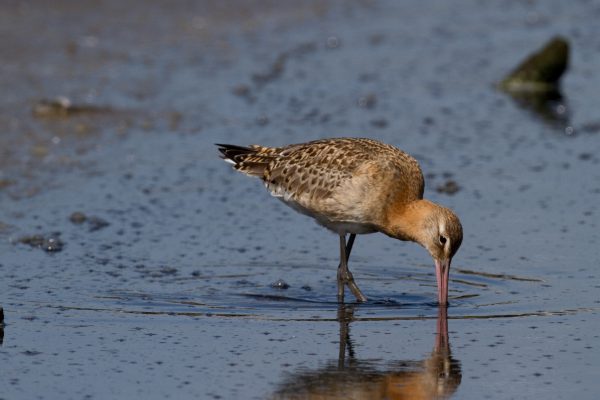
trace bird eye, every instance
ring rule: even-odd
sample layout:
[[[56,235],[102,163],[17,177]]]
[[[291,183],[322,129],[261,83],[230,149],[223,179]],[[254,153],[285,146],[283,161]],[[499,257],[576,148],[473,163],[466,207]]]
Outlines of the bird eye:
[[[439,240],[442,245],[446,245],[445,244],[447,240],[447,238],[443,236],[440,236]]]

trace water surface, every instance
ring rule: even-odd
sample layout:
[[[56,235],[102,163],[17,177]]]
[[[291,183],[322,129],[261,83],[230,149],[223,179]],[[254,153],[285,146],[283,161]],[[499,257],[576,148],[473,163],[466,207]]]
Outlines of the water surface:
[[[599,55],[597,45],[599,8],[589,1],[503,2],[502,6],[471,1],[400,4],[393,2],[246,3],[223,6],[101,3],[11,4],[2,5],[0,131],[0,302],[5,314],[0,351],[2,398],[304,398],[353,394],[371,398],[382,392],[393,398],[401,386],[415,398],[595,398],[598,392],[599,230],[600,170],[597,101]],[[334,298],[338,238],[271,198],[259,182],[235,173],[218,158],[213,142],[278,145],[332,136],[369,136],[398,146],[419,158],[427,178],[426,197],[455,209],[464,224],[465,238],[452,266],[448,316],[438,313],[433,263],[422,248],[377,234],[358,237],[351,259],[351,270],[370,302],[339,307]],[[494,89],[494,85],[527,55],[558,33],[571,41],[572,62],[563,82],[558,118],[550,118]],[[57,115],[40,113],[39,105],[63,95],[78,107]],[[61,240],[62,251],[51,252],[19,242],[31,234]],[[288,289],[272,286],[283,279]]]

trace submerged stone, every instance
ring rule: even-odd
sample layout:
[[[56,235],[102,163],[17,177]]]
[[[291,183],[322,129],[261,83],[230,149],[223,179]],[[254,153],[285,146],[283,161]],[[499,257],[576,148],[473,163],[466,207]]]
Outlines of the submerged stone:
[[[64,96],[59,96],[54,99],[42,99],[32,106],[32,113],[34,117],[43,118],[62,118],[69,117],[76,114],[89,113],[103,113],[112,111],[107,107],[84,104],[73,104],[71,100]]]
[[[81,212],[73,212],[69,218],[73,224],[80,225],[87,221],[88,229],[89,227],[89,232],[93,232],[104,228],[110,225],[109,222],[99,217],[93,216],[87,216]]]
[[[280,279],[277,280],[277,281],[271,284],[271,288],[272,287],[276,289],[280,289],[284,290],[289,288],[290,286],[284,280]]]
[[[449,179],[443,184],[438,186],[436,189],[437,192],[445,194],[452,195],[456,193],[460,190],[460,186],[458,185],[456,181]]]
[[[72,223],[77,224],[82,224],[87,218],[85,214],[81,212],[75,212],[71,214],[70,218],[69,218]]]
[[[88,217],[88,221],[89,229],[90,232],[96,231],[104,228],[110,225],[107,221],[101,218],[92,216]]]
[[[37,247],[42,249],[47,252],[58,252],[62,250],[64,243],[60,240],[58,232],[54,234],[46,235],[41,235],[39,234],[21,237],[18,241],[19,243],[26,244],[32,247]]]

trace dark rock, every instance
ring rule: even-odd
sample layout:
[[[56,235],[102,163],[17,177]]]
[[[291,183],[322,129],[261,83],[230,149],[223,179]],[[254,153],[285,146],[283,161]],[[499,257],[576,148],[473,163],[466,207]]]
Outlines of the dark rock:
[[[28,356],[36,356],[41,354],[43,353],[38,351],[32,350],[27,350],[21,353]]]
[[[260,126],[264,126],[268,124],[269,122],[269,118],[265,115],[261,115],[256,118],[256,124]]]
[[[568,130],[569,116],[567,103],[559,89],[560,79],[568,67],[569,57],[569,45],[566,39],[559,37],[555,37],[540,50],[529,57],[523,62],[503,80],[498,84],[499,88],[511,95],[517,104],[523,108],[531,111],[543,120],[551,125],[563,128],[568,135],[572,134],[572,128]]]
[[[32,113],[35,117],[44,118],[62,118],[69,117],[76,114],[93,113],[104,113],[112,111],[110,108],[106,107],[84,104],[79,105],[73,104],[69,98],[62,96],[50,100],[46,99],[39,100],[32,108]]]
[[[377,98],[375,94],[371,93],[364,96],[361,96],[358,101],[358,106],[362,108],[369,109],[370,109],[374,108],[377,102]]]
[[[313,52],[317,50],[316,44],[312,42],[308,42],[299,45],[287,51],[280,53],[275,60],[265,72],[259,73],[254,73],[251,78],[254,83],[259,87],[261,87],[278,79],[283,75],[287,63],[289,59],[297,57]]]
[[[87,218],[86,215],[80,212],[73,212],[69,218],[72,223],[77,224],[81,224],[86,221]]]
[[[461,189],[459,185],[453,180],[449,179],[443,185],[439,185],[436,189],[437,193],[442,193],[450,195],[452,195],[456,193]]]
[[[555,37],[550,41],[539,51],[533,54],[523,62],[500,83],[500,87],[505,90],[511,92],[542,92],[556,90],[561,77],[568,67],[569,51],[569,45],[566,39],[559,37]]]
[[[107,221],[101,218],[92,216],[88,218],[89,231],[91,232],[99,230],[104,228],[110,225]]]
[[[380,33],[376,33],[369,36],[368,40],[370,45],[377,46],[379,45],[384,41],[385,37],[384,35]]]
[[[160,269],[160,273],[164,276],[171,276],[176,275],[178,274],[178,270],[176,268],[172,267],[165,266]]]
[[[15,182],[14,180],[8,179],[0,179],[0,190],[6,187],[13,185]]]
[[[232,94],[233,94],[237,96],[247,98],[251,97],[251,89],[248,85],[242,84],[235,86],[232,90]]]
[[[290,286],[284,280],[280,279],[277,280],[277,281],[271,284],[271,286],[272,288],[284,290],[289,288]]]
[[[38,235],[25,236],[18,239],[18,243],[26,244],[32,247],[37,247],[42,249],[47,252],[58,252],[62,250],[64,243],[60,239],[58,233],[54,233],[46,236],[37,234]]]
[[[370,121],[370,124],[374,127],[382,129],[387,127],[388,126],[388,122],[386,119],[380,118],[382,119],[375,119]]]
[[[594,122],[590,122],[583,124],[580,128],[581,132],[591,133],[595,133],[600,132],[600,121],[596,121]]]
[[[339,47],[340,45],[340,41],[338,37],[334,36],[331,36],[327,38],[326,43],[326,47],[329,49],[335,49]]]
[[[93,232],[104,228],[110,225],[110,223],[103,219],[99,217],[93,216],[87,216],[81,212],[73,212],[69,218],[72,223],[79,225],[84,224],[82,223],[87,222],[89,232]]]

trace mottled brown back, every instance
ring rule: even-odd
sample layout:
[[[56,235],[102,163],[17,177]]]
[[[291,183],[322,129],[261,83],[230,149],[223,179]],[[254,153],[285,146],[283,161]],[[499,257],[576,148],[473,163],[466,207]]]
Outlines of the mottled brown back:
[[[373,221],[378,218],[375,214],[383,212],[382,204],[391,204],[399,198],[404,198],[408,201],[422,198],[424,185],[421,170],[416,160],[397,148],[371,139],[361,138],[336,138],[320,140],[277,148],[264,147],[256,145],[245,147],[226,145],[218,145],[223,157],[233,163],[236,170],[262,179],[271,193],[306,210],[311,214],[318,214],[332,220],[353,221],[371,215],[368,219]]]

